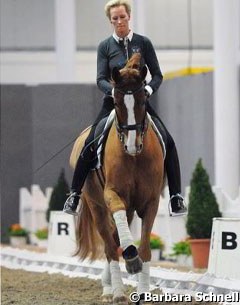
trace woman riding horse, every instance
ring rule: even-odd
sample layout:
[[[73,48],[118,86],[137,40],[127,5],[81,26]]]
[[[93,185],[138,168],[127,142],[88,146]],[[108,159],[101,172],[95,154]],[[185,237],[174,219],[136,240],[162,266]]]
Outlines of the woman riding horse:
[[[105,93],[103,100],[103,105],[101,110],[91,129],[91,131],[85,143],[85,146],[80,155],[74,172],[70,195],[65,203],[63,211],[70,214],[77,215],[76,211],[83,186],[86,178],[95,161],[96,157],[93,146],[95,130],[96,126],[101,119],[109,115],[114,107],[114,102],[112,94],[113,86],[111,82],[111,72],[114,67],[123,68],[129,58],[135,53],[141,53],[141,60],[140,67],[147,66],[151,75],[151,81],[145,87],[145,93],[147,97],[154,93],[159,87],[163,78],[155,52],[151,42],[148,38],[132,32],[129,27],[131,8],[127,0],[112,0],[107,3],[105,7],[106,14],[114,28],[113,35],[100,43],[98,48],[97,65],[97,84],[101,91]],[[173,139],[160,119],[147,100],[146,107],[147,111],[151,116],[156,126],[160,131],[162,128],[167,138],[166,145],[166,152],[165,165],[168,181],[170,197],[169,211],[171,216],[186,214],[186,209],[183,198],[181,195],[181,188],[180,167],[176,147]]]
[[[98,234],[104,243],[103,247],[107,260],[106,266],[102,276],[103,293],[102,298],[103,303],[108,304],[127,305],[128,301],[122,280],[119,264],[118,249],[119,245],[123,250],[123,255],[128,273],[133,274],[138,273],[139,282],[137,291],[139,295],[149,291],[149,267],[151,258],[150,239],[153,224],[158,210],[160,194],[164,185],[164,154],[154,127],[154,123],[146,110],[147,99],[144,90],[144,80],[147,73],[147,67],[139,68],[141,55],[136,52],[123,69],[114,68],[112,72],[114,91],[114,121],[112,125],[106,142],[102,165],[104,180],[104,185],[100,184],[96,171],[91,171],[86,180],[81,197],[82,203],[79,216],[78,233],[78,254],[81,259],[89,258],[94,259],[98,258],[101,253],[101,243]],[[137,251],[129,228],[135,211],[142,221],[141,242]],[[79,147],[76,141],[70,159],[72,165],[76,163]],[[88,132],[81,134],[80,139]]]

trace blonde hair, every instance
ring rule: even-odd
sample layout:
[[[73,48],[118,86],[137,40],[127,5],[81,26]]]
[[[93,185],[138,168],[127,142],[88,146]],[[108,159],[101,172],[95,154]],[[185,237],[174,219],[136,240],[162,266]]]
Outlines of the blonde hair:
[[[109,18],[109,21],[111,17],[110,14],[110,9],[114,7],[117,7],[123,5],[125,8],[128,15],[130,16],[131,12],[131,6],[128,0],[112,0],[108,1],[104,8],[106,16]]]

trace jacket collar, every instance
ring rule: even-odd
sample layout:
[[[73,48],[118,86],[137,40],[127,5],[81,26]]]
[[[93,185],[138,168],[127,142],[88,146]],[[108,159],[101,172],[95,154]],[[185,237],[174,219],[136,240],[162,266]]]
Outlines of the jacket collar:
[[[116,33],[115,34],[115,30],[112,35],[113,37],[117,42],[118,44],[120,40],[124,40],[122,38],[118,37]],[[133,36],[133,32],[131,29],[129,33],[126,37],[123,38],[127,39],[126,38],[130,41],[131,41]]]

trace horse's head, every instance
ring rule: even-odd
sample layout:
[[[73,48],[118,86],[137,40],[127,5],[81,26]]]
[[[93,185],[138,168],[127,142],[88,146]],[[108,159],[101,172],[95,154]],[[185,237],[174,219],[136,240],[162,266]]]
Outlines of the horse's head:
[[[119,137],[124,146],[125,151],[131,155],[135,155],[140,153],[143,147],[143,137],[146,126],[146,97],[144,89],[144,82],[147,72],[146,66],[139,70],[139,55],[135,54],[123,69],[114,68],[112,72],[112,78],[114,82],[114,102],[116,113],[116,124]]]

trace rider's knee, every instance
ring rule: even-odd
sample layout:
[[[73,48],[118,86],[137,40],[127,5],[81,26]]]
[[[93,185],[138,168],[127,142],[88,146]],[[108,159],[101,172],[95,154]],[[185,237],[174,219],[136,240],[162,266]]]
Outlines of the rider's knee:
[[[94,157],[94,148],[92,143],[90,142],[92,141],[86,141],[81,153],[81,158],[85,160],[89,160]]]

